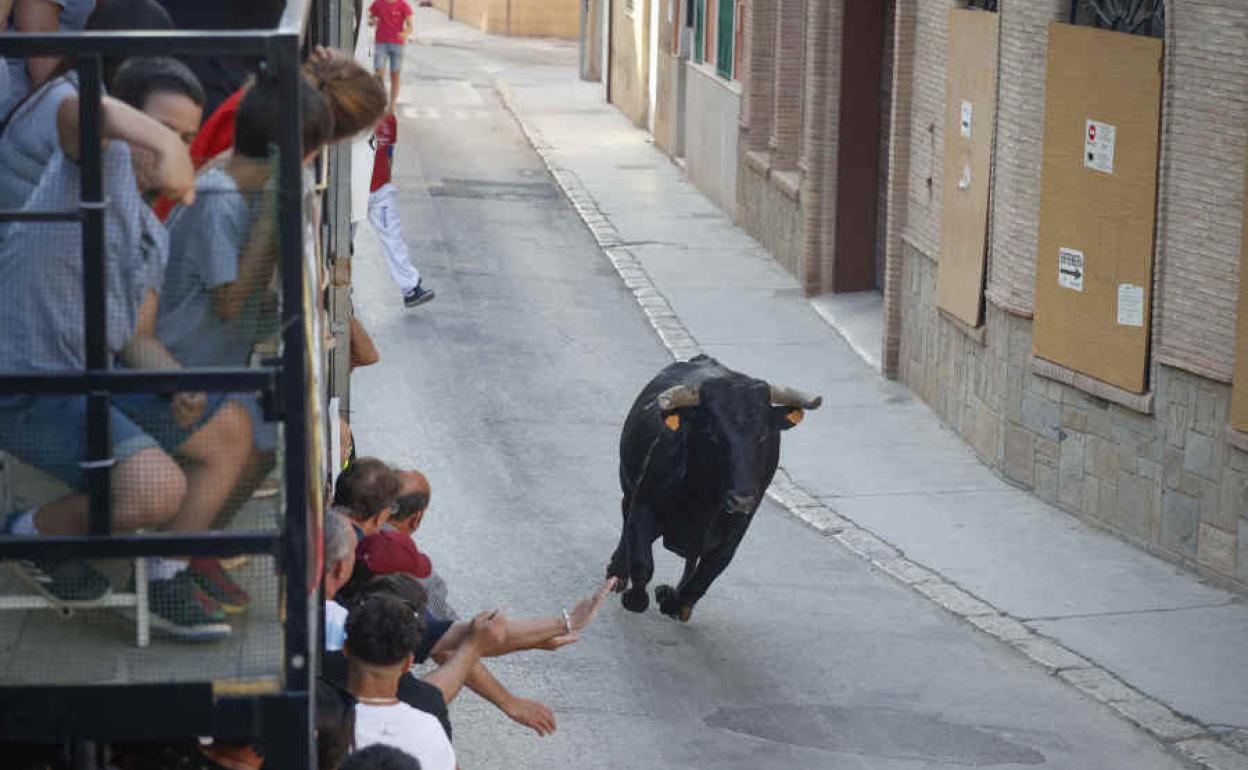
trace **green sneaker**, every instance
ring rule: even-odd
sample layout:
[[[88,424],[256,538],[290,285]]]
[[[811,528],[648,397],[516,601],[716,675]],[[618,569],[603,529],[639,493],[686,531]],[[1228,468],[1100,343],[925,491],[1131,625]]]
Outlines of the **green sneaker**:
[[[194,579],[187,570],[182,570],[172,578],[164,580],[154,580],[149,583],[149,612],[153,629],[187,641],[210,641],[228,638],[232,632],[232,628],[225,620],[225,615],[217,605],[197,587]]]

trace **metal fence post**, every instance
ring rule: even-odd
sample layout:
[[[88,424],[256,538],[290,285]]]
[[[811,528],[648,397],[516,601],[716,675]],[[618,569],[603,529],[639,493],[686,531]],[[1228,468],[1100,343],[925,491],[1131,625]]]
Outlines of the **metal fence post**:
[[[107,332],[106,266],[104,228],[104,206],[101,137],[100,99],[102,90],[101,58],[95,55],[80,57],[78,66],[79,84],[80,157],[81,167],[80,197],[83,256],[83,312],[86,370],[91,371],[107,370],[110,366]],[[96,389],[87,396],[87,459],[83,464],[89,497],[89,532],[96,537],[111,534],[111,470],[113,463],[111,445],[110,394]]]

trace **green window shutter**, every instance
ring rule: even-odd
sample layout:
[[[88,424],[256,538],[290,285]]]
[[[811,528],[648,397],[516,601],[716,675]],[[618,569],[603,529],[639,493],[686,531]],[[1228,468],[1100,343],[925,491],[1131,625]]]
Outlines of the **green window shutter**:
[[[735,0],[718,0],[717,46],[716,61],[716,69],[719,75],[727,79],[733,79],[733,50],[735,35]]]
[[[705,13],[705,0],[694,0],[694,38],[695,44],[694,57],[696,61],[701,62],[705,61],[705,26],[706,22]]]

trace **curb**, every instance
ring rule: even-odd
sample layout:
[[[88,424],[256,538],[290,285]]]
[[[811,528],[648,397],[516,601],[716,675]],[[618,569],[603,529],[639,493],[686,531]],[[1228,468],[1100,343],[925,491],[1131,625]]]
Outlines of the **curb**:
[[[1175,711],[1120,680],[1109,671],[1029,627],[928,568],[907,558],[899,549],[837,513],[802,488],[781,465],[766,494],[800,520],[876,568],[987,635],[994,637],[1086,696],[1105,705],[1186,760],[1208,770],[1248,770],[1248,756],[1222,741],[1206,726]],[[649,323],[675,360],[689,359],[702,350],[610,221],[574,172],[559,165],[541,134],[520,114],[510,89],[496,78],[493,86],[504,107],[516,123],[638,303]]]

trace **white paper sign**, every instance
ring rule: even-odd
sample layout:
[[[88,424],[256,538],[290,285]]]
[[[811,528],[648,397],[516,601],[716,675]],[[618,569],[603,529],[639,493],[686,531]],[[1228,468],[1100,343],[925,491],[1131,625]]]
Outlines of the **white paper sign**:
[[[1117,307],[1117,323],[1121,325],[1139,327],[1143,327],[1144,309],[1144,287],[1130,284],[1120,284],[1118,288]]]
[[[1084,166],[1107,174],[1113,174],[1116,128],[1112,125],[1088,119],[1085,123],[1085,145]]]
[[[960,116],[960,129],[961,135],[965,138],[970,138],[972,134],[972,127],[973,107],[971,102],[964,100],[961,103]]]
[[[1081,292],[1083,291],[1085,268],[1085,257],[1082,251],[1063,247],[1059,249],[1059,271],[1058,278],[1059,286]]]

